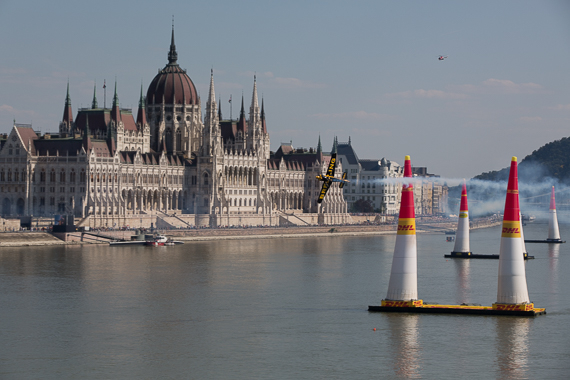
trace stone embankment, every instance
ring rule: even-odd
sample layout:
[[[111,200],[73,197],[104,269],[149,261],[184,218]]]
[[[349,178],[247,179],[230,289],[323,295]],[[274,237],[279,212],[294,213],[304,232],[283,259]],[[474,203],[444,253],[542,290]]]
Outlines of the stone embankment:
[[[3,247],[28,246],[36,246],[59,245],[63,245],[67,243],[57,238],[51,234],[46,232],[6,232],[4,233],[0,233],[0,249]]]
[[[185,241],[196,241],[230,239],[252,239],[318,236],[347,236],[393,234],[396,230],[396,223],[375,225],[371,224],[356,225],[324,226],[284,227],[212,228],[181,230],[161,230],[160,232],[176,240]],[[82,242],[65,242],[56,238],[51,234],[43,232],[19,232],[15,233],[0,233],[0,247],[15,246],[29,246],[73,244],[107,244],[107,241],[85,237]],[[444,233],[448,231],[454,231],[457,223],[448,219],[417,219],[417,233]],[[501,220],[491,219],[474,219],[471,224],[471,229],[491,227],[501,224]],[[129,240],[135,231],[100,231],[99,234]],[[80,231],[72,234],[81,235]]]

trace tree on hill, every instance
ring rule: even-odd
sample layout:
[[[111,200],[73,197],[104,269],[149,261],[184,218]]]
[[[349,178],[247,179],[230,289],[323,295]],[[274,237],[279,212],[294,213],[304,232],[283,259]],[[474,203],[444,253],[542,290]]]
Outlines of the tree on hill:
[[[547,177],[555,178],[562,182],[570,182],[570,138],[566,137],[549,143],[548,143],[536,150],[522,160],[519,165],[519,179],[531,182],[537,182]],[[475,179],[495,181],[505,181],[508,179],[509,167],[496,171],[485,172],[475,177]]]

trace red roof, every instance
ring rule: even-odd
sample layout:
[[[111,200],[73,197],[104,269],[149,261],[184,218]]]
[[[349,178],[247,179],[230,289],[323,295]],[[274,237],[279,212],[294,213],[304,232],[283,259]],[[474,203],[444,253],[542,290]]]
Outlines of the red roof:
[[[176,64],[169,64],[157,74],[149,86],[147,93],[147,105],[160,104],[179,104],[198,105],[198,100],[197,91],[192,81],[186,73],[186,71],[182,69]]]

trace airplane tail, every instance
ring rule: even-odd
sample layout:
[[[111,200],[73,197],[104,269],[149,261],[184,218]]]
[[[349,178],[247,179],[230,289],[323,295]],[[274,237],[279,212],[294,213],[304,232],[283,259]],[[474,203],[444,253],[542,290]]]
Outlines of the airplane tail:
[[[344,180],[345,180],[347,176],[347,172],[344,172],[342,178]],[[343,188],[343,187],[345,183],[344,181],[340,183],[339,188]]]

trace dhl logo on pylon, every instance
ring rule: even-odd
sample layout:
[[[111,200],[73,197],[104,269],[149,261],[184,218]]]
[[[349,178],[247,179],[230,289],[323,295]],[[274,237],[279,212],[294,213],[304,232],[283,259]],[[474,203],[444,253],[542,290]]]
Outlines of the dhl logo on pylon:
[[[384,300],[381,301],[381,306],[386,307],[422,307],[423,305],[423,300],[398,301]]]
[[[520,221],[504,221],[503,224],[502,234],[501,237],[512,238],[520,238],[521,234]]]
[[[461,211],[459,215],[460,218],[467,218],[468,216],[468,212],[465,212]]]
[[[532,303],[518,304],[503,304],[495,303],[491,306],[493,310],[516,311],[530,311],[534,310],[534,304]]]
[[[398,222],[398,227],[397,234],[400,235],[415,235],[416,233],[416,229],[415,218],[400,218]]]

